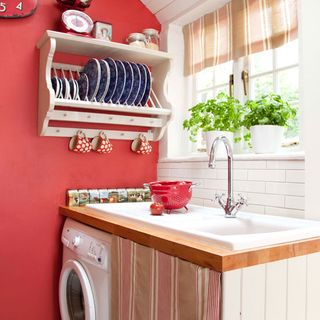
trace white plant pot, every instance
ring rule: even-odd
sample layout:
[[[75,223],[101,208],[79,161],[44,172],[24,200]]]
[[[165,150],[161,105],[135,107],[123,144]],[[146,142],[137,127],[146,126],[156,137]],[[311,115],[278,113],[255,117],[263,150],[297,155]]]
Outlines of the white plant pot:
[[[272,125],[257,125],[250,128],[253,151],[256,153],[274,153],[280,150],[284,131],[284,127],[280,126]]]
[[[233,153],[236,154],[245,154],[250,153],[252,152],[251,147],[251,146],[248,141],[245,141],[244,136],[251,131],[243,127],[239,129],[234,133],[234,140],[238,138],[240,141],[234,143]]]
[[[211,148],[214,139],[220,136],[224,136],[227,137],[230,142],[230,143],[233,148],[233,133],[228,131],[206,131],[208,132],[204,132],[206,143],[207,149],[207,153],[209,156]],[[223,144],[219,144],[217,147],[217,156],[220,157],[224,157],[226,154],[225,146]]]

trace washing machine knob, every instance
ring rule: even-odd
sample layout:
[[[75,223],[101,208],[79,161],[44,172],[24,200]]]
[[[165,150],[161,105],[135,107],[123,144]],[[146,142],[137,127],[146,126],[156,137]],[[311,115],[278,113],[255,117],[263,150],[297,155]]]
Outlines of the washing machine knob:
[[[74,247],[78,247],[81,241],[81,237],[79,236],[75,236],[72,241],[72,243]]]

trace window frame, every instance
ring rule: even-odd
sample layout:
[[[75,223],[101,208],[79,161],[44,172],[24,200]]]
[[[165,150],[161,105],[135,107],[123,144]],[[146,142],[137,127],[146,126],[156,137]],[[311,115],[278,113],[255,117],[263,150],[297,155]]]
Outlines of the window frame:
[[[269,71],[265,71],[252,74],[252,68],[250,68],[252,60],[252,56],[243,57],[233,61],[232,69],[234,77],[234,96],[243,103],[254,96],[252,94],[253,90],[254,79],[271,74],[273,81],[273,92],[280,92],[279,83],[279,74],[284,71],[290,70],[296,68],[300,69],[300,56],[297,63],[293,63],[283,67],[277,67],[277,48],[272,50],[272,69]],[[192,92],[192,105],[194,105],[198,102],[197,97],[203,92],[211,91],[214,97],[216,94],[216,89],[229,86],[229,82],[216,85],[214,80],[215,76],[213,71],[213,86],[203,89],[197,90],[197,74],[190,77]],[[298,114],[299,128],[299,136],[295,139],[284,139],[283,142],[284,147],[282,148],[281,153],[302,151],[303,147],[301,143],[302,129],[302,118],[299,112]],[[247,96],[244,95],[243,90],[243,82],[241,78],[241,70],[248,70],[249,79],[248,92]],[[200,148],[201,142],[194,143],[190,142],[190,147],[191,155],[202,155],[207,150]],[[301,98],[300,80],[298,88],[299,96],[298,100],[289,102],[294,106],[299,105]],[[241,148],[240,153],[249,153],[247,148]],[[296,143],[296,146],[284,146],[292,142]],[[186,109],[186,117],[188,113]]]

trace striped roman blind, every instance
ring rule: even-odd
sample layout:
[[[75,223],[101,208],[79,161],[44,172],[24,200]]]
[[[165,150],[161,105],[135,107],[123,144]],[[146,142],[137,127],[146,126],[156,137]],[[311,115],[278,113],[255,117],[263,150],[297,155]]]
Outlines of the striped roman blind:
[[[210,13],[183,27],[185,55],[184,75],[189,75],[197,73],[207,67],[216,65],[251,54],[262,51],[276,48],[284,44],[297,38],[298,30],[297,7],[297,0],[233,0],[215,12]]]

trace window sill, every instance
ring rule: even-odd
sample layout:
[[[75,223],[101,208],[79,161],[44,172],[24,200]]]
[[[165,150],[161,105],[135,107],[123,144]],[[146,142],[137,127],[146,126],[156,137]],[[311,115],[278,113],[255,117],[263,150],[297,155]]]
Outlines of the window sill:
[[[239,161],[256,161],[271,160],[286,161],[301,160],[305,160],[305,152],[293,152],[291,153],[266,154],[235,154],[233,157],[234,160]],[[161,163],[170,162],[207,162],[209,157],[205,154],[206,155],[195,155],[182,157],[168,158],[162,158],[157,161]],[[219,157],[215,160],[226,160],[226,157]]]

